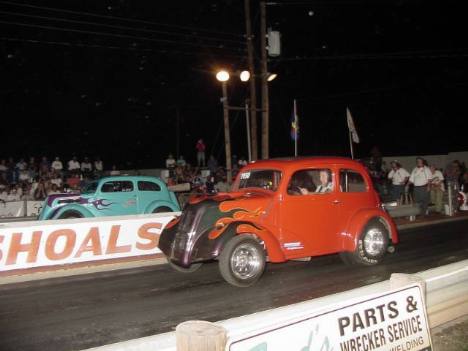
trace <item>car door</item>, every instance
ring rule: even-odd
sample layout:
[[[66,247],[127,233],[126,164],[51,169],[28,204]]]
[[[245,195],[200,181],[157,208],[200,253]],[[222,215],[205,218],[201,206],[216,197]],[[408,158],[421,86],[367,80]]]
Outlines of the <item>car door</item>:
[[[138,203],[139,213],[145,213],[149,205],[153,202],[157,200],[164,200],[162,191],[161,190],[161,186],[154,181],[146,180],[140,180],[137,182],[138,192]]]
[[[103,215],[125,215],[136,214],[138,213],[137,194],[133,181],[129,180],[110,180],[105,182],[101,185],[100,194],[94,205],[97,211]]]
[[[283,247],[289,256],[295,251],[303,253],[303,256],[309,256],[336,252],[338,243],[337,222],[337,194],[333,169],[328,166],[297,170],[291,175],[285,195],[281,205],[281,220]],[[321,178],[325,179],[325,174],[328,179],[328,184],[322,184]],[[300,190],[305,188],[305,191]]]
[[[348,222],[358,210],[371,207],[375,204],[375,200],[370,191],[370,186],[364,175],[359,170],[350,168],[339,168],[339,178],[340,188],[339,186],[340,197],[339,210],[342,221]]]

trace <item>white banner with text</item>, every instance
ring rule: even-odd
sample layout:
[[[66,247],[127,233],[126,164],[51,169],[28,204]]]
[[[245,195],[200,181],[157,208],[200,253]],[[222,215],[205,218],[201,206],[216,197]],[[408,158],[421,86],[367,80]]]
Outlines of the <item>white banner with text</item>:
[[[176,213],[162,214],[64,220],[25,222],[4,224],[0,225],[0,272],[19,269],[23,269],[111,259],[160,253],[158,246],[160,233],[166,224],[175,217]]]
[[[432,351],[430,334],[425,307],[420,288],[417,284],[404,289],[388,292],[384,294],[365,298],[361,301],[352,301],[350,304],[288,322],[269,330],[264,330],[237,340],[230,340],[229,351],[310,351],[314,350],[325,351]]]

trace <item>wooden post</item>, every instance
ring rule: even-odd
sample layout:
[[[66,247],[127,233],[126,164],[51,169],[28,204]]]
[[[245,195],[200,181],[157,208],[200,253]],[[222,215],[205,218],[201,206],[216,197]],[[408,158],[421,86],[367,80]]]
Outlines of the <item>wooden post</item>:
[[[266,30],[266,5],[265,1],[260,1],[260,32],[261,54],[261,69],[262,113],[262,159],[269,159],[269,106],[268,83],[267,53],[266,44],[267,37]]]
[[[257,127],[257,114],[256,81],[254,58],[254,53],[253,38],[251,24],[250,4],[250,0],[244,0],[245,13],[246,29],[247,51],[248,64],[248,68],[251,74],[249,82],[250,92],[250,102],[251,106],[250,121],[251,129],[250,133],[251,135],[251,148],[252,149],[251,156],[253,161],[258,159]]]
[[[222,327],[210,322],[202,321],[188,321],[178,325],[176,328],[176,351],[224,351],[227,343],[227,331]]]
[[[226,82],[222,82],[223,100],[223,111],[224,125],[225,147],[226,163],[227,181],[230,186],[232,182],[232,171],[231,148],[230,135],[229,112],[228,101],[227,90],[227,86]]]

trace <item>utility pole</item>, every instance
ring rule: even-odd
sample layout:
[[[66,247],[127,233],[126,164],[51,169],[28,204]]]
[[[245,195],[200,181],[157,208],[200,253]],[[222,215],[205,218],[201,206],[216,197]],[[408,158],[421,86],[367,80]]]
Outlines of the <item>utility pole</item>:
[[[226,81],[222,81],[223,103],[223,108],[224,124],[225,144],[226,166],[227,176],[227,180],[228,184],[232,184],[232,171],[231,150],[230,135],[229,112],[229,108],[227,90],[227,86]]]
[[[249,82],[250,98],[250,105],[251,109],[250,118],[251,131],[250,129],[251,141],[251,160],[258,160],[257,124],[257,113],[256,109],[257,105],[256,88],[255,80],[256,78],[255,72],[254,57],[254,51],[252,30],[251,21],[251,11],[250,0],[245,0],[244,3],[245,10],[246,32],[248,63],[248,69],[251,74]]]
[[[266,41],[267,37],[266,28],[266,5],[265,1],[260,1],[260,31],[261,53],[261,63],[262,105],[262,159],[269,159],[269,107],[268,84],[267,78],[268,78],[267,60]]]

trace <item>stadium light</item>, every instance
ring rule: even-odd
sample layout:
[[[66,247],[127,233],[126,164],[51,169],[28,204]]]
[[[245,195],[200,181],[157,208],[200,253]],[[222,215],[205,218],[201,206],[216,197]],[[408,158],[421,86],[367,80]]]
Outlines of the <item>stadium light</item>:
[[[221,82],[225,82],[229,80],[230,76],[228,72],[224,70],[220,70],[222,71],[217,72],[216,77],[217,80]]]

